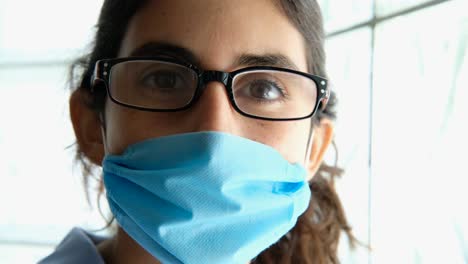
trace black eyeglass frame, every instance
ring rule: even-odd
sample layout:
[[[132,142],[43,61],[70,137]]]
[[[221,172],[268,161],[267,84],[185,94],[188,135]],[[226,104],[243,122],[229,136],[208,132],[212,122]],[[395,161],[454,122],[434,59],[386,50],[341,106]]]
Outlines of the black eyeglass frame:
[[[319,76],[290,69],[270,66],[252,66],[243,68],[230,72],[216,71],[210,70],[208,71],[202,70],[191,64],[178,60],[165,57],[126,57],[124,58],[103,59],[97,61],[95,65],[94,72],[91,78],[91,92],[93,93],[100,83],[103,83],[110,98],[115,103],[127,107],[144,111],[157,112],[174,112],[186,110],[193,106],[198,100],[202,94],[208,82],[215,81],[221,82],[224,86],[228,95],[231,104],[239,114],[252,118],[273,121],[289,121],[305,119],[313,116],[319,107],[323,110],[326,108],[330,95],[330,91],[327,86],[328,80]],[[113,97],[110,91],[110,73],[113,66],[127,61],[158,61],[175,64],[186,67],[194,71],[197,77],[197,85],[194,95],[189,103],[183,107],[174,109],[158,109],[141,107],[124,103],[117,100]],[[272,70],[291,73],[300,75],[310,79],[316,84],[317,96],[314,108],[310,114],[302,117],[292,118],[271,118],[252,115],[244,112],[236,104],[232,88],[232,83],[236,75],[247,72],[258,70]]]

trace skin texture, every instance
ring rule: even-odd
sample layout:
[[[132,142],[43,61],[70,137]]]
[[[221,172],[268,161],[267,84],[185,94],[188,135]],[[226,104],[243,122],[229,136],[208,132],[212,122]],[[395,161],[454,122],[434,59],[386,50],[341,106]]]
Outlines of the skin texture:
[[[307,72],[306,52],[303,37],[276,5],[272,1],[266,0],[251,1],[247,0],[228,1],[206,0],[189,1],[175,0],[152,1],[135,15],[130,22],[119,53],[119,57],[129,57],[135,49],[149,42],[164,42],[190,50],[196,58],[199,67],[208,70],[233,71],[247,66],[238,63],[240,56],[247,55],[263,56],[269,54],[279,54],[289,59],[296,70]],[[105,130],[97,114],[86,107],[82,102],[86,95],[79,89],[73,93],[70,99],[71,116],[76,136],[81,149],[93,163],[100,165],[106,153],[121,154],[127,146],[145,139],[181,133],[205,131],[221,131],[250,139],[271,146],[281,153],[288,161],[303,164],[309,170],[309,179],[315,174],[332,139],[333,133],[333,124],[324,119],[320,126],[315,128],[311,144],[307,146],[310,129],[310,119],[297,121],[279,122],[266,121],[248,118],[237,113],[230,103],[222,83],[210,82],[200,99],[191,109],[182,112],[168,113],[145,112],[116,105],[108,99],[105,109]],[[118,235],[98,246],[107,263],[159,263],[124,232],[119,227]]]

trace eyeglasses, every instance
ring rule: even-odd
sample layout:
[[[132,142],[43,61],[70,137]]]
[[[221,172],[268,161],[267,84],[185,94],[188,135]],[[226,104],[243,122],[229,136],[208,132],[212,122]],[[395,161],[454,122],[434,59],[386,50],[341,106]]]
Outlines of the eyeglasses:
[[[131,58],[106,59],[97,61],[91,81],[92,92],[96,89],[99,83],[104,83],[111,100],[120,105],[145,111],[164,112],[172,112],[186,110],[195,104],[202,94],[208,82],[215,81],[223,83],[232,106],[241,114],[245,116],[258,119],[283,121],[304,119],[313,116],[319,107],[324,109],[328,101],[330,93],[327,87],[327,80],[321,77],[285,68],[260,66],[243,68],[232,72],[210,71],[204,71],[190,64],[168,58],[148,57],[135,57]]]

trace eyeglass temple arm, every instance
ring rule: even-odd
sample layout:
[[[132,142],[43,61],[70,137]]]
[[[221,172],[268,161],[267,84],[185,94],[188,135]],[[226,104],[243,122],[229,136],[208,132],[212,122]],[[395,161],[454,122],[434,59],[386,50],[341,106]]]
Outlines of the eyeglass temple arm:
[[[330,89],[328,88],[327,88],[324,96],[320,101],[320,108],[323,112],[325,110],[328,103],[330,99],[331,93]]]
[[[94,89],[97,83],[97,82],[104,81],[100,78],[99,74],[100,70],[100,65],[99,61],[97,62],[96,63],[93,72],[90,79],[90,87],[92,94],[94,91]]]

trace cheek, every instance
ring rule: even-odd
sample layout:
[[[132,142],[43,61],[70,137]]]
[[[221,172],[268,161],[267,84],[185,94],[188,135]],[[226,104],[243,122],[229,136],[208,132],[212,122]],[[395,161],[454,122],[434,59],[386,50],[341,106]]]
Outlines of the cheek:
[[[303,164],[306,152],[309,133],[310,125],[310,120],[279,122],[271,122],[260,125],[261,128],[254,133],[248,133],[255,135],[252,139],[272,147],[279,151],[285,159],[292,163],[298,163]]]
[[[108,102],[105,109],[106,129],[105,141],[106,149],[109,154],[120,154],[130,145],[146,139],[188,132],[198,131],[190,126],[190,116],[185,113],[163,113],[143,112],[120,106]],[[237,130],[229,132],[273,147],[278,151],[282,156],[290,162],[303,164],[307,146],[310,126],[310,120],[278,122],[260,121],[253,119],[247,119],[242,117],[235,121]]]
[[[106,128],[105,137],[106,149],[109,154],[120,154],[130,145],[146,139],[158,137],[177,133],[174,115],[173,113],[158,113],[146,112],[118,106],[112,103],[108,103],[105,110]]]
[[[105,135],[106,151],[110,154],[121,154],[125,149],[129,145],[137,141],[141,136],[137,131],[138,131],[137,127],[131,122],[139,115],[136,115],[124,108],[116,107],[112,104],[107,104],[110,106],[106,108],[105,114],[106,128]]]

